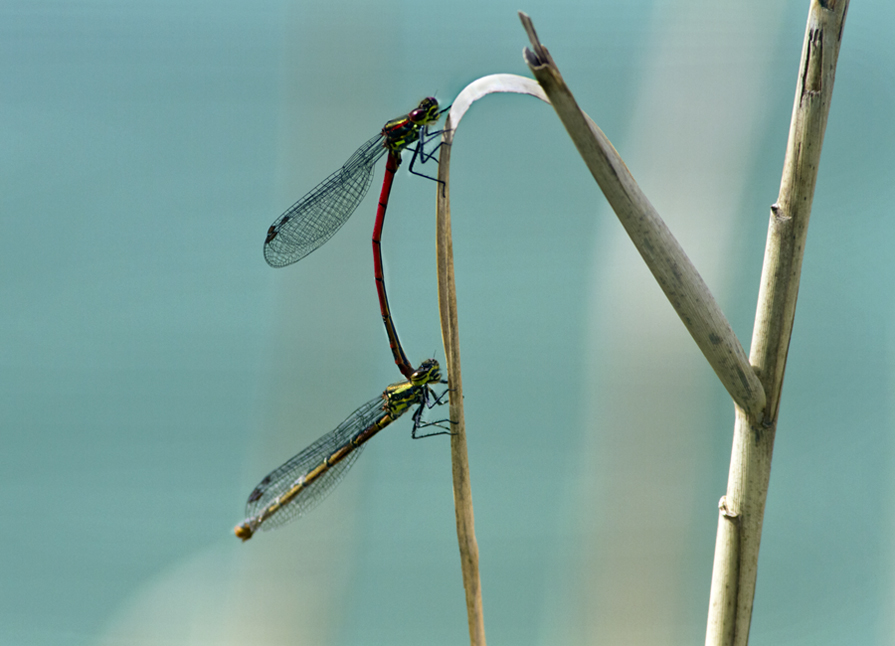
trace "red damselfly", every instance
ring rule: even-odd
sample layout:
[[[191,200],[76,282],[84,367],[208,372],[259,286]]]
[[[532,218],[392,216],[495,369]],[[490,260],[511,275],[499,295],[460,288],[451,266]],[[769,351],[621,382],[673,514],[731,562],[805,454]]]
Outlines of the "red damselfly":
[[[424,145],[435,133],[428,133],[428,126],[436,122],[446,110],[440,110],[436,99],[428,96],[410,113],[386,123],[379,134],[360,147],[344,165],[283,213],[269,228],[264,245],[264,257],[271,266],[282,267],[302,259],[331,238],[356,209],[370,187],[374,164],[387,153],[388,157],[372,240],[374,257],[374,271],[382,316],[395,361],[403,375],[409,380],[414,371],[400,343],[389,309],[382,268],[381,247],[381,235],[391,187],[404,150],[415,143],[409,172],[420,175],[412,169],[417,157],[423,163],[433,155],[425,152]]]
[[[442,403],[446,392],[437,397],[431,389],[431,384],[443,383],[437,360],[430,359],[423,362],[408,380],[388,386],[385,391],[353,412],[344,422],[265,477],[251,493],[246,504],[246,519],[234,529],[235,535],[246,542],[258,530],[278,527],[307,512],[319,503],[339,483],[358,456],[367,441],[414,406],[412,438],[451,433],[447,430],[417,435],[418,429],[430,426],[441,427],[439,422],[427,423],[422,420],[423,410]]]

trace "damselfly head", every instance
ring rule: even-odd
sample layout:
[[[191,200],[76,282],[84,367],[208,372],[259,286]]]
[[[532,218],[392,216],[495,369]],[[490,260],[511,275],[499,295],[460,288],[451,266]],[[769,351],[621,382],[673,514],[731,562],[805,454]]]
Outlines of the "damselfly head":
[[[429,359],[422,362],[409,379],[412,384],[417,386],[432,383],[439,382],[441,378],[440,366],[435,359]]]
[[[421,101],[417,108],[410,112],[408,116],[413,123],[420,125],[431,123],[437,121],[440,115],[438,101],[433,97],[427,97]]]

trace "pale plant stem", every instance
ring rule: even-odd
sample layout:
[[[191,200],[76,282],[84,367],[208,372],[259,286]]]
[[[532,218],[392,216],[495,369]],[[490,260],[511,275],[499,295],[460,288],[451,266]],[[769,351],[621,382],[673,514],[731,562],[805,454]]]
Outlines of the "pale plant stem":
[[[747,645],[757,571],[758,555],[781,389],[794,316],[805,240],[848,0],[812,0],[810,10],[780,194],[772,210],[750,360],[746,356],[715,300],[682,249],[635,182],[628,169],[604,134],[579,108],[548,51],[539,41],[529,17],[520,13],[534,50],[525,50],[526,61],[547,94],[576,147],[656,279],[735,403],[736,419],[727,495],[721,501],[706,640],[707,646]]]
[[[750,357],[768,396],[766,417],[761,423],[737,408],[727,494],[721,499],[706,637],[707,646],[747,645],[755,590],[761,532],[783,379],[794,319],[803,257],[820,156],[834,84],[835,72],[848,0],[811,1],[778,200],[772,207]]]

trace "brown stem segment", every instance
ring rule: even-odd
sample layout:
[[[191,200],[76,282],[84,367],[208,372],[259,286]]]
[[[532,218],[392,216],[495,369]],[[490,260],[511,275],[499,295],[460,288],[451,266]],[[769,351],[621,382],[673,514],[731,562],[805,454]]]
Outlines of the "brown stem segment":
[[[486,646],[481,587],[478,563],[478,550],[475,533],[465,427],[457,318],[456,289],[454,275],[450,212],[449,168],[453,125],[448,115],[442,139],[439,162],[436,233],[439,305],[450,393],[450,418],[453,432],[451,444],[453,487],[458,540],[461,559],[461,568],[466,598],[470,644],[474,646]]]

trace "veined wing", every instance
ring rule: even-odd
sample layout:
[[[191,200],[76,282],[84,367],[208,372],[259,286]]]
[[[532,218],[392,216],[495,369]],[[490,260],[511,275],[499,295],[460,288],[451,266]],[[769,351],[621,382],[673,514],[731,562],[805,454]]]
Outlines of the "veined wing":
[[[374,164],[388,151],[382,144],[383,136],[381,132],[361,146],[346,163],[288,209],[269,228],[264,246],[264,257],[272,267],[282,267],[302,259],[330,239],[354,212],[371,185]]]
[[[335,429],[322,437],[264,478],[249,496],[246,507],[246,518],[259,516],[278,498],[288,491],[310,472],[321,465],[339,449],[351,443],[354,438],[386,414],[384,408],[385,400],[379,395],[356,410]],[[327,468],[315,479],[305,486],[301,492],[261,523],[261,529],[277,527],[307,512],[320,503],[341,480],[359,455],[364,445],[355,448],[340,461]]]

